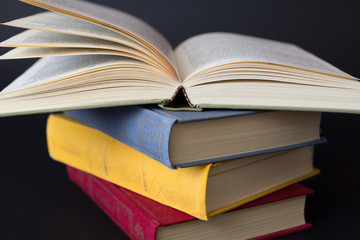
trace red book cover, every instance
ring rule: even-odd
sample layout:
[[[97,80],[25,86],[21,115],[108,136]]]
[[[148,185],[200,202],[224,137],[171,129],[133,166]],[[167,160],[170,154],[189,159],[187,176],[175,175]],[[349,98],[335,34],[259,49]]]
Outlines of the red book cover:
[[[161,226],[167,226],[188,221],[197,220],[197,219],[185,213],[164,205],[126,189],[113,184],[77,169],[67,166],[68,177],[77,185],[130,237],[135,240],[142,239],[156,240],[157,227]],[[311,190],[299,184],[295,184],[247,204],[232,210],[235,211],[298,196],[306,194],[312,194]],[[295,232],[304,230],[311,227],[311,224],[304,224],[299,226],[292,228],[253,238],[257,240],[277,237]]]

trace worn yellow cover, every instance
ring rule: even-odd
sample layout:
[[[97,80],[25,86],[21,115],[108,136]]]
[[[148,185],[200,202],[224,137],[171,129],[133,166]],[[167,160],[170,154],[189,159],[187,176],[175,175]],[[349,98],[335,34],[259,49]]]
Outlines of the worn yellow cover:
[[[208,220],[210,216],[216,215],[263,196],[291,184],[314,175],[317,171],[263,192],[209,213],[206,207],[206,188],[209,171],[213,164],[202,165],[186,168],[171,169],[143,154],[101,132],[90,127],[64,114],[51,114],[48,120],[47,127],[47,137],[49,153],[52,158],[56,160],[89,173],[126,188],[159,202],[177,209],[203,220]]]
[[[207,177],[211,164],[174,170],[167,167],[145,155],[118,141],[71,118],[66,115],[59,114],[50,116],[47,125],[47,139],[50,156],[54,159],[71,166],[82,170],[104,179],[108,181],[122,186],[133,191],[162,203],[173,207],[201,219],[207,219],[205,203]]]

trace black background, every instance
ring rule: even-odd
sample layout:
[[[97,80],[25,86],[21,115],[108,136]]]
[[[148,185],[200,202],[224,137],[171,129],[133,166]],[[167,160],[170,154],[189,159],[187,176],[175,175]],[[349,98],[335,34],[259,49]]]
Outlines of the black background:
[[[187,38],[200,33],[215,31],[235,32],[294,43],[315,54],[353,76],[360,77],[359,57],[360,51],[360,37],[359,4],[355,1],[265,1],[252,0],[242,1],[127,1],[93,0],[99,3],[117,8],[141,18],[151,24],[162,33],[174,47]],[[127,239],[123,232],[74,185],[67,178],[64,166],[51,160],[47,154],[45,131],[47,114],[27,116],[0,118],[0,140],[1,156],[0,179],[0,239]],[[320,175],[304,182],[305,185],[315,190],[315,194],[308,198],[305,218],[314,225],[312,229],[285,237],[280,239],[352,239],[358,236],[358,227],[360,211],[358,200],[360,185],[358,150],[359,125],[360,115],[324,113],[321,124],[322,132],[329,142],[325,145],[316,147],[314,165],[322,171]],[[37,8],[12,0],[3,0],[0,4],[0,21],[3,22],[39,12]],[[1,90],[35,61],[33,60],[0,61]],[[0,30],[0,40],[4,40],[21,30],[2,26]],[[0,49],[3,54],[6,49]]]

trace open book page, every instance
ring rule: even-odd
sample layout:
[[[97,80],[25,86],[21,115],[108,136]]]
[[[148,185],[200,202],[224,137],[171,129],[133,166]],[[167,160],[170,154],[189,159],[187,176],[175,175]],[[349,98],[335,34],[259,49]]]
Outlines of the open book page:
[[[146,63],[129,58],[105,55],[85,55],[83,56],[69,56],[42,58],[11,84],[0,94],[0,116],[5,116],[40,113],[89,108],[127,105],[146,104],[158,104],[168,99],[173,95],[178,83],[174,81],[169,81],[168,76],[164,75],[164,72]]]
[[[83,56],[68,56],[58,57],[42,58],[1,92],[1,94],[18,90],[53,81],[59,79],[93,70],[120,64],[125,67],[128,66],[142,66],[145,68],[150,65],[128,58],[116,56],[98,55],[87,55]]]
[[[91,52],[91,55],[112,55],[128,57],[139,60],[144,60],[139,58],[139,56],[134,55],[127,52],[121,52],[112,50],[104,49],[83,48],[57,47],[17,47],[8,52],[1,56],[0,55],[0,60],[7,59],[19,59],[32,58],[51,57],[58,56],[81,55],[89,55]]]
[[[85,1],[63,0],[22,0],[22,1],[39,7],[73,16],[105,27],[126,34],[150,49],[158,52],[159,56],[169,63],[169,66],[175,69],[174,62],[172,55],[172,48],[168,41],[155,29],[140,19],[124,12],[118,10],[92,3]]]
[[[0,43],[0,46],[15,47],[68,47],[89,48],[108,49],[112,50],[125,51],[135,53],[140,53],[140,52],[125,45],[120,44],[110,41],[89,37],[79,36],[59,33],[53,32],[49,32],[34,30],[28,30]]]
[[[146,49],[130,38],[111,30],[92,23],[88,22],[72,17],[66,15],[53,12],[44,12],[38,14],[4,23],[4,25],[15,27],[31,29],[47,31],[63,33],[84,36],[108,40],[126,45],[139,50],[143,51]]]
[[[15,47],[27,48],[25,47],[34,48],[31,52],[35,55],[29,57],[36,57],[38,54],[40,58],[42,53],[50,53],[49,51],[45,52],[43,48],[68,48],[88,50],[88,54],[93,54],[93,50],[110,50],[109,52],[103,51],[103,53],[128,57],[132,57],[138,60],[140,60],[158,67],[164,68],[152,58],[146,55],[142,52],[122,44],[107,40],[77,35],[73,35],[60,33],[35,30],[28,30],[0,43],[0,46]],[[0,57],[0,59],[15,58],[21,58],[30,54],[30,51],[15,49]],[[64,53],[57,51],[53,51],[53,53],[59,52],[59,55],[65,55],[67,49],[64,49]],[[38,51],[34,51],[38,47]]]
[[[180,44],[175,50],[175,57],[177,61],[180,74],[182,80],[188,79],[192,75],[206,69],[226,64],[242,62],[260,62],[283,65],[303,69],[335,75],[352,78],[352,77],[324,61],[294,45],[286,43],[253,37],[231,33],[209,33],[193,37]]]

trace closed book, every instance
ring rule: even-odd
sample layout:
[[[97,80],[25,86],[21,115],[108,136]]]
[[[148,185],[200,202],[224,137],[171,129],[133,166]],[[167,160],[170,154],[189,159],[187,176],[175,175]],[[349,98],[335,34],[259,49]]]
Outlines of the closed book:
[[[305,222],[304,211],[306,195],[313,193],[311,190],[299,184],[295,184],[247,204],[232,211],[224,213],[214,217],[209,221],[201,221],[187,214],[147,198],[121,187],[74,168],[68,166],[67,169],[70,180],[80,187],[131,239],[146,239],[150,240],[155,239],[170,239],[174,240],[187,239],[269,239],[309,228],[311,224]]]
[[[227,110],[206,110],[202,112],[186,111],[168,111],[158,108],[149,108],[138,106],[125,107],[81,110],[65,112],[69,115],[94,128],[99,130],[171,168],[191,166],[218,162],[243,157],[312,145],[324,141],[319,135],[321,113],[315,112],[271,111],[267,112],[261,111]]]
[[[259,155],[216,164],[208,164],[185,168],[171,169],[111,137],[76,120],[65,114],[54,114],[49,117],[47,125],[47,140],[50,156],[54,159],[63,163],[79,169],[131,190],[149,198],[187,213],[200,219],[206,220],[210,217],[229,210],[316,174],[319,171],[313,168],[313,146],[279,152]]]

